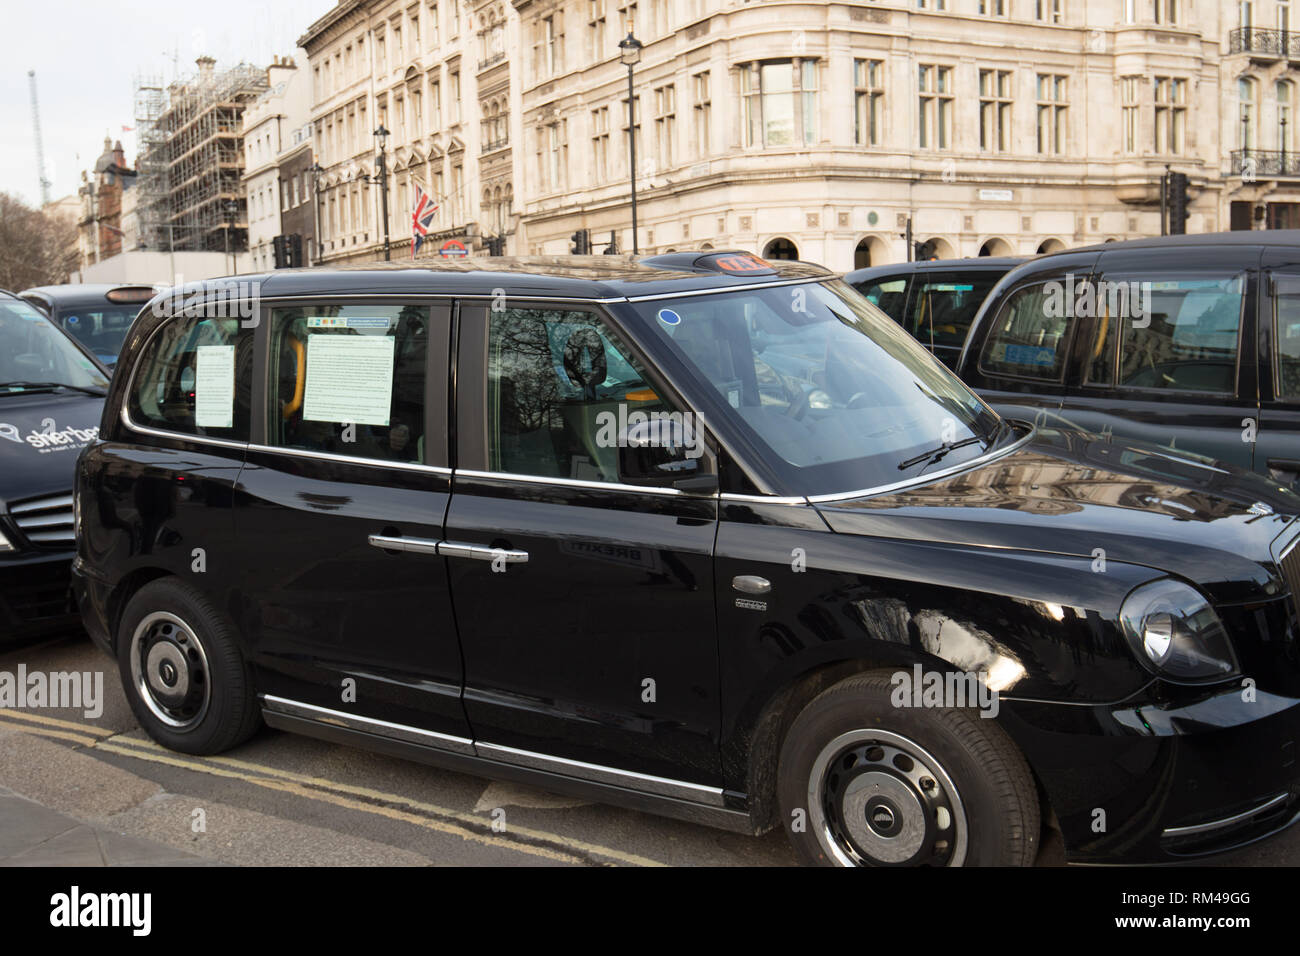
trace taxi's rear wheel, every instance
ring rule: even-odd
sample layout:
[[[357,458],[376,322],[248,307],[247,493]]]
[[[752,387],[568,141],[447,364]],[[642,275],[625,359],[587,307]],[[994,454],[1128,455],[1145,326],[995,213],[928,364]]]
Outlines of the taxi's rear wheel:
[[[119,671],[132,711],[150,737],[170,749],[193,754],[217,754],[250,737],[260,725],[260,714],[249,671],[225,618],[196,590],[175,579],[160,579],[143,587],[129,600],[119,624],[117,644]]]
[[[890,672],[874,672],[844,679],[814,698],[797,717],[782,746],[777,787],[784,828],[804,863],[834,866],[954,866],[1032,865],[1039,846],[1040,813],[1034,781],[1020,752],[996,723],[966,709],[898,708],[890,703]]]

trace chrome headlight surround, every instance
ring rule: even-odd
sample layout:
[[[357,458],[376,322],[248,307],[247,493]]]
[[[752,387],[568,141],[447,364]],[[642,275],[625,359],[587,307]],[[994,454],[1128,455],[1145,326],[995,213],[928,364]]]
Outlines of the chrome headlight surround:
[[[1173,683],[1194,684],[1219,682],[1240,675],[1240,667],[1230,639],[1217,613],[1206,597],[1190,585],[1171,578],[1163,578],[1137,587],[1124,599],[1119,616],[1122,629],[1139,661],[1152,673]]]

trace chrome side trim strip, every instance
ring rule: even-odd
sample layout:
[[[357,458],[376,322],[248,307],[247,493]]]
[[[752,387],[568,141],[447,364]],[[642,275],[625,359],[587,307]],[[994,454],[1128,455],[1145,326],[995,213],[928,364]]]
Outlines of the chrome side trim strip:
[[[826,503],[887,493],[933,482],[938,479],[982,466],[1006,456],[1019,449],[1033,437],[1035,431],[1031,429],[1029,433],[1006,447],[939,471],[884,485],[859,490],[807,497],[808,502],[813,504]]]
[[[413,462],[401,462],[355,456],[339,455],[334,453],[250,443],[247,447],[251,451],[270,454],[278,454],[332,461],[349,464],[354,464],[392,468],[445,475],[452,475],[452,470],[446,467],[429,465]]]
[[[1162,831],[1162,838],[1173,837],[1179,837],[1208,832],[1228,827],[1263,813],[1286,801],[1290,795],[1284,792],[1253,808],[1229,817],[1200,824],[1171,828],[1167,828]]]
[[[469,755],[475,754],[473,742],[469,739],[435,732],[386,721],[343,712],[270,695],[260,695],[264,709],[274,712],[335,725],[350,729]]]
[[[782,497],[778,496],[752,495],[725,492],[720,494],[720,500],[741,503],[770,504],[800,506],[807,506],[810,501],[805,497],[799,496]]]
[[[491,301],[500,297],[489,293],[456,293],[427,291],[402,293],[347,293],[323,291],[312,291],[295,294],[282,294],[271,296],[260,296],[259,303],[294,302],[316,299],[370,299],[408,301],[415,305],[434,301],[449,302],[453,300],[484,300]],[[506,298],[521,302],[531,301],[557,303],[607,304],[625,302],[624,296],[609,297],[559,296],[535,294],[518,294],[506,292]]]
[[[748,283],[743,285],[656,294],[647,294],[627,297],[626,302],[636,302],[730,293],[801,284],[819,283],[838,278],[835,274],[815,277],[804,277],[792,279],[786,279],[757,283]]]
[[[724,806],[722,789],[697,784],[551,756],[490,743],[477,742],[475,746],[480,756],[492,758],[502,762],[612,785],[715,807]]]
[[[124,402],[121,407],[120,419],[123,425],[134,432],[175,440],[238,449],[244,452],[249,447],[247,442],[238,442],[221,439],[216,439],[155,428],[138,424],[133,421],[128,412],[128,404]]]
[[[462,477],[530,483],[538,483],[569,487],[654,494],[672,496],[686,496],[680,489],[649,486],[642,486],[611,482],[605,482],[503,473],[459,469],[454,473],[458,477]],[[703,498],[710,496],[693,496]]]

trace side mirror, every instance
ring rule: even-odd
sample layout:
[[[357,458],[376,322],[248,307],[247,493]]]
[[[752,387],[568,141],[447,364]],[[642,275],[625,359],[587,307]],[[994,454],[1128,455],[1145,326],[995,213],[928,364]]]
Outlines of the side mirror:
[[[704,452],[704,438],[701,430],[674,414],[629,424],[619,436],[618,460],[620,481],[627,484],[674,487],[697,494],[712,494],[718,490],[717,477],[701,471]]]

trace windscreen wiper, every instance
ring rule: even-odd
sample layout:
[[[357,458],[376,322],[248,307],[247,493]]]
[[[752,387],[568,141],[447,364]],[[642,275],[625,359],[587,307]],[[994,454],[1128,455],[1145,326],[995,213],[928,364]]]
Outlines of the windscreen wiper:
[[[956,442],[946,442],[936,448],[903,461],[898,466],[898,470],[904,470],[922,462],[931,463],[937,462],[952,450],[981,442],[982,438],[972,437]]]
[[[30,390],[40,390],[69,389],[100,397],[107,395],[105,389],[87,386],[81,386],[56,382],[10,381],[0,383],[0,388],[17,388],[25,391]]]

